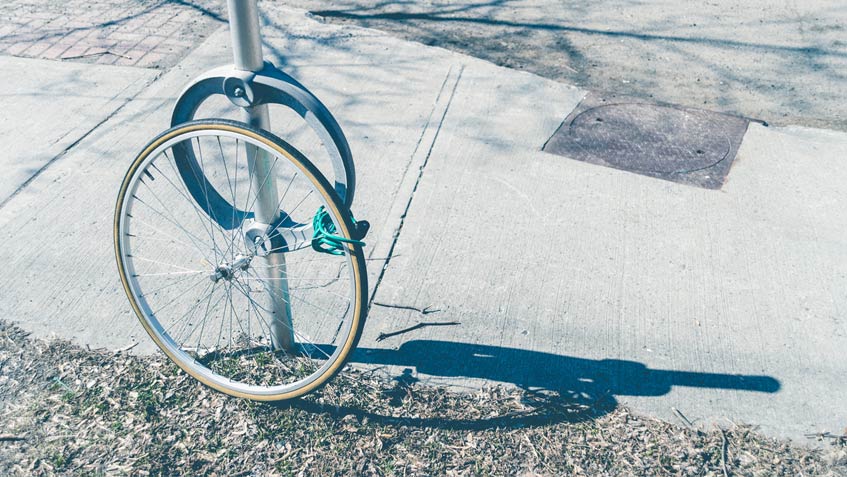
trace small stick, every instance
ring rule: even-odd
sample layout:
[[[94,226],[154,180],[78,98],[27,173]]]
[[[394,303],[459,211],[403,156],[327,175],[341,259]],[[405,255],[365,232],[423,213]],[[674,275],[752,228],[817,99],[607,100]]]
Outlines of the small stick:
[[[579,73],[577,70],[565,64],[561,65],[561,66],[568,70],[573,72],[574,73]]]
[[[696,430],[693,425],[688,419],[688,418],[681,413],[677,408],[673,407],[671,407],[671,409],[674,413],[687,428],[692,431],[696,432]]]
[[[729,474],[726,462],[726,454],[728,446],[728,440],[725,431],[719,427],[722,437],[721,460],[724,477],[729,477]]]
[[[541,460],[539,455],[536,449],[534,444],[531,441],[527,434],[524,435],[524,440],[526,441],[534,455],[536,459],[537,460]]]
[[[460,325],[460,322],[421,322],[410,327],[400,330],[392,332],[386,333],[380,333],[376,340],[377,342],[382,341],[388,338],[420,329],[425,327],[434,326],[447,326]]]
[[[136,342],[132,344],[115,350],[112,352],[116,354],[118,353],[128,351],[132,349],[137,346],[140,342]]]
[[[387,260],[392,257],[372,257],[368,258],[365,258],[366,261],[383,261]],[[392,256],[395,257],[400,256],[400,254],[396,254]]]
[[[25,438],[21,436],[18,436],[10,434],[0,434],[0,441],[9,442],[23,441]]]
[[[60,58],[61,60],[80,59],[90,57],[98,56],[107,55],[107,54],[128,59],[132,59],[132,58],[121,54],[115,53],[107,50],[105,51],[86,54]]]
[[[810,438],[814,438],[822,440],[823,439],[832,439],[838,442],[847,442],[847,433],[840,435],[833,434],[829,432],[820,432],[822,433],[806,434],[805,433],[805,437]]]
[[[431,309],[432,307],[431,305],[424,308],[423,309],[412,306],[404,305],[388,304],[374,301],[373,304],[378,306],[390,308],[401,309],[416,311],[424,315],[441,311],[440,309]]]
[[[59,377],[54,377],[54,382],[55,382],[64,388],[68,391],[74,394],[74,390],[60,379]]]

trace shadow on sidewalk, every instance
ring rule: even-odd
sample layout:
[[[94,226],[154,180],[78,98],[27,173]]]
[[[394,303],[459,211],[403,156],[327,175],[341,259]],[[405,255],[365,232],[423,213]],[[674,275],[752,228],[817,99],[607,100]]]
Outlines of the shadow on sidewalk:
[[[435,11],[423,13],[417,12],[388,12],[366,13],[353,12],[338,9],[334,10],[314,10],[309,13],[322,17],[361,21],[376,20],[400,23],[417,22],[434,22],[478,24],[528,30],[545,30],[561,32],[568,32],[619,38],[630,38],[643,41],[654,41],[702,44],[724,48],[760,50],[769,53],[779,53],[800,54],[810,57],[845,57],[847,54],[834,49],[815,46],[788,46],[773,42],[769,43],[740,41],[735,39],[659,34],[650,34],[637,31],[592,28],[552,23],[510,21],[486,17],[460,16],[448,16],[462,10]]]
[[[476,378],[512,384],[528,392],[522,398],[522,404],[532,409],[528,412],[512,413],[479,419],[451,419],[444,417],[392,417],[350,407],[325,408],[310,402],[302,401],[294,405],[308,410],[334,413],[341,417],[351,414],[384,423],[452,429],[514,428],[535,425],[549,425],[558,422],[578,422],[603,416],[618,407],[617,396],[660,396],[668,393],[673,386],[683,386],[774,393],[780,389],[779,381],[770,376],[727,374],[651,369],[639,362],[613,359],[593,360],[511,348],[429,340],[415,340],[404,343],[396,350],[358,348],[351,361],[355,363],[403,367],[403,372],[394,378],[396,386],[386,395],[398,406],[406,394],[414,394],[413,384],[419,381],[413,376],[412,367],[419,373],[437,377],[460,378]]]

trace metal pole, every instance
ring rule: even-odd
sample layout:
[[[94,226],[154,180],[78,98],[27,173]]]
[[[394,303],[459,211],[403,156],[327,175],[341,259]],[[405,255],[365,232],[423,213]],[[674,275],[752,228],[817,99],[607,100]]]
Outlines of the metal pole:
[[[257,0],[227,0],[235,69],[257,72],[263,68],[263,61]],[[269,268],[268,292],[272,303],[273,313],[270,325],[272,346],[292,353],[295,347],[284,253],[271,253],[265,259]],[[257,221],[268,224],[274,224],[279,219],[278,194],[275,171],[271,160],[263,151],[248,146],[248,167],[253,178],[254,187],[257,192],[255,216]],[[267,104],[245,108],[245,122],[255,127],[270,131],[270,122]]]

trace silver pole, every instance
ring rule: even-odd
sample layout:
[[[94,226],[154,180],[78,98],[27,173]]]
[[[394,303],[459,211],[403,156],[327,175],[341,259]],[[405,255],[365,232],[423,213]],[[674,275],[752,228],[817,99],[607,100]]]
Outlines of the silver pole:
[[[263,61],[257,0],[227,0],[235,69],[257,72],[263,68]],[[270,325],[272,346],[292,353],[295,347],[285,260],[283,253],[271,253],[265,259],[270,270],[268,282],[272,285],[279,284],[276,291],[269,288],[269,293],[273,309],[273,314]],[[275,223],[279,218],[276,172],[270,157],[259,149],[248,146],[248,167],[253,178],[254,187],[257,192],[255,215],[257,221],[269,224]],[[267,104],[245,108],[245,122],[254,127],[270,130],[270,122]]]

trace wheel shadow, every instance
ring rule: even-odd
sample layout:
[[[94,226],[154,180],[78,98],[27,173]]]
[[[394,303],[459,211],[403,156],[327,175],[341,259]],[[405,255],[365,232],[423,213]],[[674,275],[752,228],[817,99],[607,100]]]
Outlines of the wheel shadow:
[[[512,428],[596,419],[614,410],[618,405],[618,396],[660,396],[668,393],[675,386],[720,389],[767,393],[775,393],[781,388],[780,382],[771,376],[712,373],[656,369],[651,369],[641,362],[612,359],[595,360],[513,348],[432,340],[412,340],[403,344],[396,350],[386,349],[358,348],[350,362],[393,372],[393,387],[383,391],[383,396],[396,406],[400,406],[404,397],[413,393],[418,380],[414,375],[423,374],[438,378],[475,379],[511,384],[523,390],[520,401],[529,411],[517,414],[509,413],[481,419],[455,419],[444,416],[424,417],[397,417],[354,406],[323,406],[304,400],[292,404],[308,411],[336,413],[339,418],[350,414],[383,423],[436,428],[474,430],[496,428]]]

